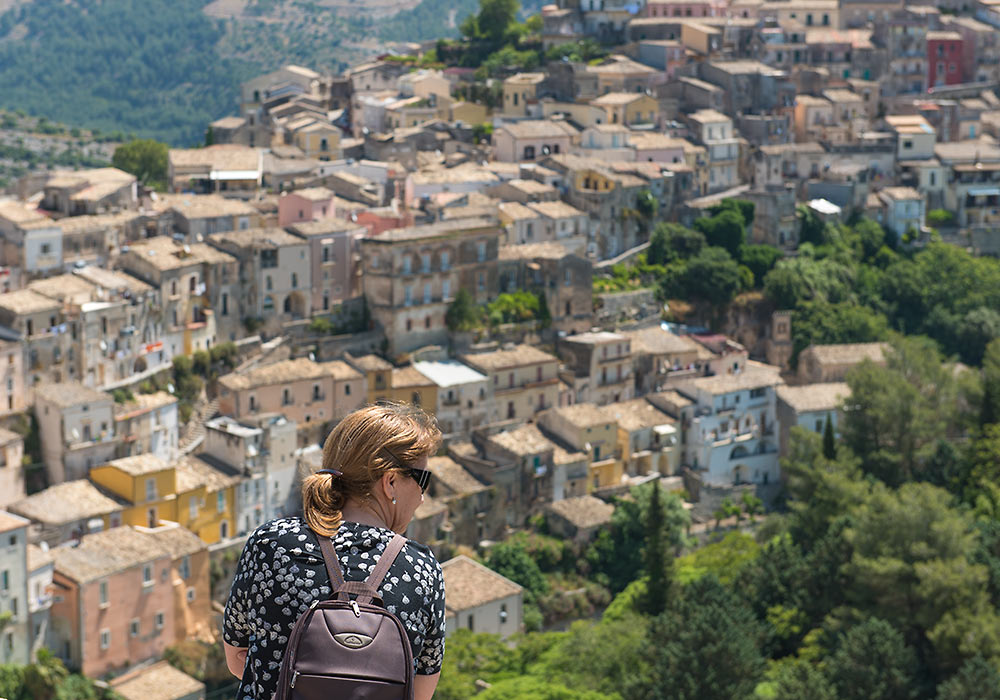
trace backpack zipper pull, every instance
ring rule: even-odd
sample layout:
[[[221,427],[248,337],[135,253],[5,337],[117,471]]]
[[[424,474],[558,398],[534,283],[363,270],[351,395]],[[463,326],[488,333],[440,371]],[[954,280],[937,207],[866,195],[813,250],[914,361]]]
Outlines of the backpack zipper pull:
[[[294,688],[296,683],[297,678],[300,674],[298,670],[294,671],[290,682],[290,688]]]
[[[360,610],[358,605],[356,601],[352,601],[351,600],[350,605],[354,613],[357,618],[360,618]]]

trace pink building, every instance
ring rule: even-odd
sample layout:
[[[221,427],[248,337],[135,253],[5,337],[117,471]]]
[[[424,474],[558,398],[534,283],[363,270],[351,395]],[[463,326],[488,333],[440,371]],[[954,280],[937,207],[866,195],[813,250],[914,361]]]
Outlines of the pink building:
[[[174,618],[174,590],[171,579],[172,554],[155,539],[127,525],[84,536],[78,547],[59,547],[51,550],[54,560],[53,588],[54,600],[51,610],[51,645],[57,655],[85,675],[95,677],[122,670],[147,660],[161,657],[166,647],[175,641]]]
[[[630,136],[630,143],[635,152],[635,161],[640,162],[673,163],[685,163],[685,147],[691,148],[691,144],[683,139],[673,137],[663,134],[650,131],[648,132],[633,132]]]
[[[572,138],[578,132],[566,122],[553,120],[525,120],[517,122],[504,123],[495,130],[492,136],[496,160],[503,162],[531,161],[560,153],[568,153]]]
[[[340,218],[326,218],[316,221],[293,224],[288,230],[308,241],[312,280],[311,307],[314,313],[327,312],[333,306],[360,294],[360,265],[354,261],[358,248],[357,241],[368,234],[368,230],[362,223]]]
[[[391,207],[382,207],[365,210],[356,214],[355,218],[357,223],[366,227],[370,236],[376,236],[387,230],[409,227],[414,225],[414,217],[411,210]]]
[[[927,82],[928,89],[939,86],[960,84],[964,82],[963,71],[963,49],[964,41],[962,35],[955,31],[927,31],[926,36],[928,77]]]
[[[335,216],[335,195],[331,190],[321,187],[313,187],[284,194],[279,200],[279,226],[284,227],[294,223],[313,221]]]

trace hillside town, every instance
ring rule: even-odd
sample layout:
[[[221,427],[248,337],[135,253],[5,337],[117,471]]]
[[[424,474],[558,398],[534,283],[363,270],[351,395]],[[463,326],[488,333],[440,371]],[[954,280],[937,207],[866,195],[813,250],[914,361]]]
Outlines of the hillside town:
[[[796,257],[809,222],[840,225],[865,217],[913,249],[943,241],[982,256],[1000,253],[1000,1],[923,5],[881,0],[562,0],[541,10],[543,48],[591,39],[614,48],[597,61],[558,60],[488,81],[489,101],[476,97],[474,68],[420,66],[434,42],[332,74],[292,64],[245,82],[233,114],[207,125],[208,146],[169,149],[164,192],[117,168],[32,172],[0,204],[0,354],[6,387],[0,400],[0,619],[0,663],[29,664],[43,647],[88,677],[105,678],[125,697],[144,697],[144,687],[171,687],[175,699],[204,697],[204,686],[161,661],[167,646],[188,639],[215,641],[233,567],[247,535],[266,521],[299,512],[301,476],[321,464],[323,439],[342,417],[367,403],[412,402],[435,416],[445,441],[429,464],[434,477],[407,535],[431,545],[442,561],[448,594],[448,628],[509,635],[523,628],[521,587],[466,555],[525,529],[538,516],[567,541],[588,542],[611,521],[613,499],[654,480],[683,498],[695,530],[712,526],[721,502],[757,497],[767,508],[779,494],[792,428],[837,432],[851,367],[887,362],[888,342],[793,345],[792,312],[765,306],[718,315],[699,307],[684,317],[649,286],[603,288],[599,282],[647,259],[654,229],[664,224],[689,227],[732,203],[752,203],[745,240]]]

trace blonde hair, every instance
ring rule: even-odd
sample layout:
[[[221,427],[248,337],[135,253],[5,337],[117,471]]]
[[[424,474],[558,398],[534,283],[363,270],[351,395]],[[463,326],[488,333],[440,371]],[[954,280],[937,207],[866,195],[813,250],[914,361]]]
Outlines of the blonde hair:
[[[434,419],[421,409],[407,404],[386,402],[360,408],[345,417],[331,432],[324,443],[322,468],[340,471],[339,475],[312,473],[304,477],[302,485],[302,499],[304,518],[309,527],[322,536],[331,537],[336,534],[342,520],[342,509],[350,498],[361,500],[371,497],[373,487],[387,472],[404,468],[437,451],[441,440],[441,434]]]

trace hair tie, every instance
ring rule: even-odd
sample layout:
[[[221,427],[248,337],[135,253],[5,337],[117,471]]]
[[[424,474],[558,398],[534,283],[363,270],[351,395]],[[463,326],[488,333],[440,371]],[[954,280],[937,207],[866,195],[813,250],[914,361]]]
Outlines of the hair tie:
[[[319,474],[329,474],[333,477],[339,477],[343,475],[341,471],[334,469],[321,469],[314,473]]]

